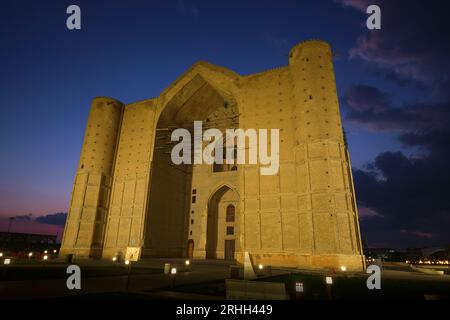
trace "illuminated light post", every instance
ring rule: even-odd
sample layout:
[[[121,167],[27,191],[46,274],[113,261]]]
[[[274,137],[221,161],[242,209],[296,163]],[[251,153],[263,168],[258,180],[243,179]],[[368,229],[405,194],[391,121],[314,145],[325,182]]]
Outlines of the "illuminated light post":
[[[265,267],[261,264],[259,264],[258,267],[259,270],[261,270]]]
[[[56,248],[55,250],[54,248],[53,253],[56,254],[57,252]]]
[[[294,285],[295,286],[294,289],[295,289],[294,294],[294,298],[297,300],[302,300],[304,297],[304,286],[303,282],[295,282]]]
[[[174,267],[172,267],[170,271],[171,284],[171,288],[174,288],[175,284],[176,277],[177,271],[178,270]]]
[[[326,276],[325,280],[326,282],[327,291],[328,299],[331,300],[332,300],[332,290],[333,278],[330,276]]]
[[[341,271],[345,272],[347,270],[346,266],[342,266],[340,267]]]
[[[186,260],[185,263],[186,268],[189,272],[190,270],[190,260]]]
[[[0,258],[3,257],[3,253],[1,251],[0,254]]]
[[[125,264],[127,268],[127,276],[126,287],[125,292],[128,292],[130,283],[131,269],[131,265],[130,260],[126,259],[128,260],[125,260]]]
[[[113,262],[117,262],[117,257],[113,257],[112,260]]]
[[[3,269],[2,277],[5,278],[6,278],[7,270],[9,266],[11,263],[11,259],[9,258],[5,258],[3,262],[4,266],[5,265]]]
[[[33,255],[32,251],[31,253],[30,251],[28,254],[29,261]]]

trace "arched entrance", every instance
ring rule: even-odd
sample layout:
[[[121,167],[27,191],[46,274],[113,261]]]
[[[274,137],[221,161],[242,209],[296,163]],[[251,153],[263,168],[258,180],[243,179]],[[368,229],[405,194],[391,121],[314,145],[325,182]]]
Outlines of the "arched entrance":
[[[239,199],[238,193],[227,186],[222,186],[209,198],[208,206],[206,248],[206,258],[213,259],[217,259],[234,260],[237,247],[238,233],[238,225],[236,217],[236,208],[238,207]]]
[[[180,141],[171,141],[171,134],[176,129],[183,128],[189,131],[191,135],[191,147],[194,148],[194,121],[203,121],[203,130],[210,128],[216,128],[223,131],[227,128],[234,128],[238,126],[238,117],[237,106],[231,95],[219,89],[200,75],[196,75],[177,92],[165,105],[157,121],[151,171],[149,201],[145,235],[145,255],[156,257],[192,257],[194,252],[192,240],[192,251],[189,240],[199,232],[193,234],[190,228],[200,221],[194,214],[193,204],[198,204],[198,200],[203,194],[195,194],[195,186],[192,185],[194,177],[202,174],[202,170],[194,170],[194,166],[213,166],[205,164],[198,165],[188,164],[174,164],[171,158],[171,150]],[[192,164],[194,155],[194,149],[191,153]]]

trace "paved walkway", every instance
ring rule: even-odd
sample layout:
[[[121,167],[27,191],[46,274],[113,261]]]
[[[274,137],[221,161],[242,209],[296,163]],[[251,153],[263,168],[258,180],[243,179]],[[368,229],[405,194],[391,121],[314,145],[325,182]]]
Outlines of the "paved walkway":
[[[127,285],[127,276],[110,276],[106,277],[90,277],[82,278],[81,284],[82,290],[68,290],[66,286],[66,279],[29,280],[23,281],[8,281],[0,282],[0,299],[22,299],[51,298],[85,294],[91,294],[109,292],[125,292]],[[230,263],[221,261],[201,261],[199,262],[193,262],[190,267],[190,271],[180,272],[176,274],[176,285],[185,285],[223,279],[229,277],[229,267]],[[172,281],[169,276],[162,273],[157,274],[131,275],[129,280],[128,287],[128,292],[147,292],[154,295],[158,291],[165,291],[164,295],[168,296],[167,292],[171,285]],[[184,260],[178,259],[153,259],[142,261],[133,265],[132,268],[164,268],[164,263],[169,262],[180,269],[185,267]],[[81,272],[83,275],[83,266],[96,266],[107,265],[103,261],[77,261],[81,268]],[[176,293],[170,293],[174,297],[183,295],[188,299],[190,294]],[[38,268],[41,266],[33,266]]]

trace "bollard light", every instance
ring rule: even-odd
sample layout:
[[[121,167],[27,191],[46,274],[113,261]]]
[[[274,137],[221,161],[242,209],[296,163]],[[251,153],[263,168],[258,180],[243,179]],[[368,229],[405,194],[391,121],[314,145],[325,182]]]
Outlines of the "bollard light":
[[[44,255],[43,258],[43,260],[48,260],[48,255]]]
[[[125,265],[129,265],[130,264],[130,260],[125,260]]]
[[[189,266],[190,265],[190,261],[188,260],[186,260],[185,263],[186,266]]]
[[[295,285],[295,291],[299,293],[303,293],[304,292],[304,288],[303,283],[299,282],[296,282]]]
[[[340,267],[341,271],[345,272],[347,270],[346,266],[342,266]]]
[[[177,269],[175,268],[171,268],[171,274],[173,275],[177,273]]]
[[[326,279],[326,284],[328,285],[332,285],[333,283],[333,278],[329,276],[327,276]]]
[[[261,264],[258,265],[259,270],[262,270],[263,269],[263,265]]]
[[[11,263],[11,259],[7,258],[8,259],[4,259],[4,263],[5,265],[9,265]]]

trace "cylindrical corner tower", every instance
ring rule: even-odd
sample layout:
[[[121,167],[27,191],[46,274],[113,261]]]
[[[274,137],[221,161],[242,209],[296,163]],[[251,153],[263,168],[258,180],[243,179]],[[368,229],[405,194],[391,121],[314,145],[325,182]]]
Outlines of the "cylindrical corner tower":
[[[121,124],[123,109],[123,104],[115,99],[104,97],[93,98],[79,163],[72,192],[72,197],[60,254],[74,254],[87,257],[100,257],[103,244],[104,231],[106,222],[112,178],[113,167],[116,154],[116,147]]]
[[[360,239],[359,226],[350,166],[344,140],[335,81],[331,47],[325,41],[313,40],[300,43],[291,50],[289,64],[293,93],[295,140],[296,138],[296,164],[299,199],[299,230],[301,241],[301,253],[311,255],[311,265],[321,267],[334,267],[345,266],[349,269],[361,270],[364,264]]]

